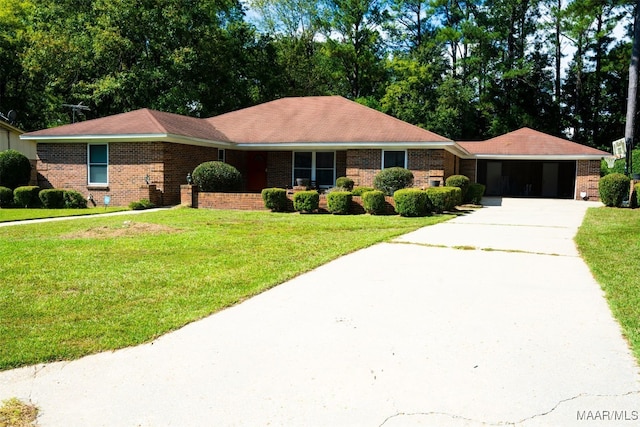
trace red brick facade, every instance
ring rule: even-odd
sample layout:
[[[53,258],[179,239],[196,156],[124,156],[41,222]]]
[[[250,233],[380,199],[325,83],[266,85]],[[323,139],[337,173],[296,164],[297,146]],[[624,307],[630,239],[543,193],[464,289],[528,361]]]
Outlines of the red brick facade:
[[[576,166],[575,200],[582,200],[581,193],[585,192],[589,200],[600,200],[598,187],[598,183],[600,178],[600,174],[601,160],[578,160]]]

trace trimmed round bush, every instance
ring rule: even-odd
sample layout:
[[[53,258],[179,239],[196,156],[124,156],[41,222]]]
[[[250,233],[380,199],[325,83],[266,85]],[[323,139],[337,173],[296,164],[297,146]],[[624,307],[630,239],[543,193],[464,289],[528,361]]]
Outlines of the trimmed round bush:
[[[75,190],[65,190],[63,195],[65,208],[74,209],[83,209],[87,208],[87,201],[81,193]]]
[[[273,212],[284,212],[287,210],[288,202],[289,202],[286,195],[286,190],[281,188],[267,188],[262,190],[261,194],[265,207]]]
[[[29,184],[31,176],[31,164],[28,158],[17,150],[9,149],[4,151],[0,152],[0,185],[12,189],[14,189],[20,186],[25,186]]]
[[[194,169],[192,176],[194,184],[198,186],[200,191],[207,192],[226,192],[237,191],[242,188],[242,177],[239,171],[234,167],[226,163],[218,161],[209,161],[201,164]]]
[[[609,207],[621,207],[624,199],[629,195],[630,185],[630,180],[626,175],[618,173],[611,173],[599,179],[599,193],[602,203]]]
[[[17,187],[14,191],[14,205],[18,207],[25,208],[34,208],[40,206],[40,201],[39,196],[40,188],[37,186],[23,186]]]
[[[373,215],[377,215],[384,214],[386,210],[386,202],[385,197],[383,192],[378,190],[372,190],[362,194],[362,202],[364,210],[368,213]]]
[[[364,193],[375,190],[373,187],[361,186],[357,187],[356,187],[351,191],[353,196],[362,196]]]
[[[412,186],[414,177],[411,171],[407,169],[399,167],[393,167],[391,168],[383,169],[374,177],[374,187],[389,196],[392,196],[397,190],[407,188]]]
[[[353,179],[346,177],[338,177],[336,181],[336,187],[343,189],[346,191],[352,191],[354,187],[354,183]]]
[[[451,202],[452,204],[448,210],[452,210],[457,206],[461,205],[463,203],[462,190],[461,188],[457,187],[444,187],[452,190],[452,198]]]
[[[480,204],[485,191],[485,185],[478,183],[471,183],[466,194],[466,197],[464,197],[464,203]]]
[[[296,192],[293,197],[293,203],[295,211],[304,212],[313,212],[317,210],[319,206],[319,193],[315,190],[304,191]]]
[[[64,190],[60,189],[44,189],[39,192],[39,198],[44,208],[53,209],[59,209],[64,208],[65,204],[64,199]]]
[[[145,199],[141,199],[140,201],[136,201],[132,202],[129,204],[129,208],[133,210],[144,210],[154,208],[155,206],[154,204],[149,201],[151,200]]]
[[[13,203],[13,191],[9,188],[1,186],[0,187],[0,208],[4,208],[11,207]]]
[[[439,213],[446,211],[450,211],[454,209],[461,190],[456,187],[431,187],[426,190],[427,195],[434,212]]]
[[[462,202],[466,196],[468,189],[470,185],[470,182],[469,178],[463,175],[453,175],[448,177],[445,181],[445,185],[448,187],[457,187],[461,189],[462,193],[462,198],[459,204],[462,204]]]
[[[352,199],[352,193],[347,191],[334,191],[326,194],[327,201],[327,205],[328,211],[334,214],[340,214],[344,215],[349,213],[351,205]]]
[[[410,188],[408,189],[403,189],[397,190],[394,194],[395,209],[397,213],[404,217],[418,217],[427,215],[430,211],[429,200],[425,191],[418,189]]]

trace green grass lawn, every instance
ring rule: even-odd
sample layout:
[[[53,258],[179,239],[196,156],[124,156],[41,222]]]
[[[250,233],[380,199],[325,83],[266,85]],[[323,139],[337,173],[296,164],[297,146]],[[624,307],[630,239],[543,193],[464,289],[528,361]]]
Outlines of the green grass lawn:
[[[23,220],[48,218],[59,217],[85,215],[89,215],[105,213],[127,210],[127,208],[119,207],[110,207],[105,209],[104,207],[95,207],[97,208],[77,209],[0,209],[0,222],[5,222]]]
[[[264,212],[197,210],[183,208],[116,217],[86,218],[48,223],[11,226],[0,229],[0,368],[7,369],[35,363],[75,358],[88,354],[147,342],[163,334],[236,303],[347,253],[425,226],[446,220],[452,216],[416,218],[361,215],[353,216],[279,214]]]
[[[640,361],[640,209],[590,208],[587,213],[584,221],[578,232],[576,239],[580,252],[597,280],[601,284],[613,314],[619,322],[624,334],[627,338],[638,361]]]

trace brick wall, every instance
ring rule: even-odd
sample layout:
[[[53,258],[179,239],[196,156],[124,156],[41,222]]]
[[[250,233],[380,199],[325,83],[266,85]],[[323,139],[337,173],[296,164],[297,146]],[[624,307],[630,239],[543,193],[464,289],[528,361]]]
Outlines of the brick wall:
[[[378,149],[355,149],[346,151],[346,176],[354,180],[354,186],[373,186],[373,181],[375,176],[381,169],[382,155],[382,151]]]
[[[580,193],[585,191],[589,200],[600,200],[598,188],[598,184],[600,177],[600,170],[601,160],[577,160],[576,171],[575,200],[581,200]]]
[[[473,159],[460,159],[460,166],[459,173],[469,178],[471,182],[477,182],[476,172],[476,168],[477,160]]]
[[[267,186],[270,187],[286,188],[292,186],[292,178],[293,156],[291,151],[276,151],[276,152],[267,152]]]

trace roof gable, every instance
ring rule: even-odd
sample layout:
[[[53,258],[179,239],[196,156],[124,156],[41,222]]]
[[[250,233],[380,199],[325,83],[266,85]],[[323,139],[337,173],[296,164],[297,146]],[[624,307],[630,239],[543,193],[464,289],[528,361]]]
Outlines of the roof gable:
[[[526,127],[485,141],[469,142],[461,142],[457,143],[473,155],[500,156],[602,156],[610,155],[609,153],[577,143],[553,136]]]
[[[339,96],[317,96],[284,98],[206,119],[236,143],[270,144],[283,143],[388,142],[451,142],[451,140],[388,115]]]

